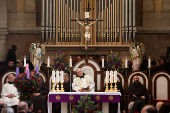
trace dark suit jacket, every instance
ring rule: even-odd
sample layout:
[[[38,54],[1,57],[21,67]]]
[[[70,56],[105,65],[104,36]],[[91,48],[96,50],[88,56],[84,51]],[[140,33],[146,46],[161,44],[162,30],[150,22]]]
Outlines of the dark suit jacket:
[[[33,113],[31,111],[27,111],[27,113]]]

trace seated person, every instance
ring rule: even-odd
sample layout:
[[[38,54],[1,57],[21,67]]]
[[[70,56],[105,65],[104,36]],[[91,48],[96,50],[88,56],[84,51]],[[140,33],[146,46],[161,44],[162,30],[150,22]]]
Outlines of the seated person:
[[[32,100],[32,102],[34,106],[33,112],[38,113],[38,110],[41,110],[41,113],[46,113],[47,109],[47,101],[46,97],[43,96],[46,95],[47,95],[47,87],[44,81],[42,81],[42,83],[40,87],[38,92],[33,94],[35,95],[33,96],[35,96]]]
[[[33,109],[33,103],[29,101],[27,101],[28,107],[27,113],[32,113]]]
[[[2,113],[14,113],[14,111],[12,107],[8,107],[4,108],[1,112]]]
[[[145,86],[139,82],[139,77],[138,76],[134,76],[133,79],[134,82],[131,84],[130,84],[128,89],[127,90],[128,96],[129,94],[130,102],[132,101],[136,101],[135,100],[139,99],[144,103],[145,103],[145,99],[148,98],[149,94],[149,93]]]
[[[124,100],[123,102],[124,98],[123,100],[124,95],[124,91],[121,83],[119,82],[117,82],[117,89],[121,94],[120,101],[120,105],[121,113],[123,113],[124,107]],[[109,103],[109,113],[117,113],[118,105],[118,103]],[[110,90],[111,83],[108,83],[108,89]],[[116,83],[112,83],[113,89],[114,91],[115,84]],[[114,82],[114,78],[113,76],[113,80]],[[105,88],[106,90],[106,86],[105,84]]]
[[[20,68],[19,69],[19,73],[24,73],[24,69],[23,64],[21,61],[22,60],[17,60],[16,67]]]
[[[73,90],[75,90],[77,92],[94,92],[94,90],[95,84],[93,79],[89,75],[85,75],[81,69],[79,68],[76,70],[77,76],[73,81],[72,86]]]
[[[27,113],[28,108],[28,104],[24,101],[23,101],[19,102],[17,109],[19,111],[14,113]]]
[[[15,70],[16,69],[13,61],[9,61],[4,67],[2,71],[1,72],[0,76],[1,76],[6,72],[10,70]]]
[[[1,113],[2,109],[6,107],[4,101],[0,100],[0,113]]]
[[[63,87],[65,92],[70,92],[70,86],[69,75],[68,74],[64,74],[64,80]],[[54,103],[53,101],[52,106],[52,113],[61,113],[61,103],[60,102],[56,102]],[[59,84],[59,89],[61,86],[61,84]]]
[[[3,88],[2,89],[1,96],[3,101],[6,102],[7,106],[9,106],[13,108],[15,113],[17,112],[17,106],[19,102],[19,95],[16,88],[13,83],[14,79],[14,78],[13,74],[9,74],[8,77],[8,83],[4,84]]]

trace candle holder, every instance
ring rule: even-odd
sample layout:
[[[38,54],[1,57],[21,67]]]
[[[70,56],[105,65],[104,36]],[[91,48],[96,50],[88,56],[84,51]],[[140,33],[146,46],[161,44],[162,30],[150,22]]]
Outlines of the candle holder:
[[[149,80],[151,76],[150,74],[151,68],[151,67],[148,67],[149,73]]]
[[[129,67],[125,67],[124,70],[125,68],[125,78],[127,81],[127,71]]]
[[[56,82],[52,82],[52,88],[51,92],[56,92],[54,83]]]
[[[59,87],[59,82],[57,82],[57,83],[56,87],[57,85],[56,92],[60,92]]]
[[[106,82],[106,88],[105,92],[109,92],[108,86],[108,82]]]
[[[113,87],[112,83],[114,82],[110,82],[111,86],[110,84],[110,88],[109,92],[113,92],[114,90],[113,91]]]
[[[118,92],[117,87],[117,82],[113,82],[115,83],[115,87],[113,91],[114,92]]]
[[[63,81],[61,81],[61,88],[60,92],[65,92],[63,86]]]
[[[26,71],[26,66],[23,66],[24,70],[25,73]]]
[[[47,80],[49,80],[49,70],[50,66],[46,66],[48,71],[47,76]]]

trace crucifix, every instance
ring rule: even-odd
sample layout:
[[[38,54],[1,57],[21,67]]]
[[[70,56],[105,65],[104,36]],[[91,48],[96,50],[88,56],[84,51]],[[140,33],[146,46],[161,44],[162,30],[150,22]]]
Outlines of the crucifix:
[[[84,36],[86,40],[85,41],[85,46],[86,54],[86,58],[88,58],[88,50],[87,52],[88,48],[88,45],[90,41],[90,26],[96,22],[98,21],[102,21],[103,20],[95,19],[89,19],[90,15],[89,12],[90,14],[89,10],[89,6],[87,10],[86,8],[87,12],[85,12],[85,19],[77,19],[77,18],[75,19],[71,19],[71,21],[76,21],[81,25],[85,27],[85,32]],[[93,22],[89,24],[88,22],[90,21],[94,21]],[[86,21],[84,23],[80,22],[82,21]]]

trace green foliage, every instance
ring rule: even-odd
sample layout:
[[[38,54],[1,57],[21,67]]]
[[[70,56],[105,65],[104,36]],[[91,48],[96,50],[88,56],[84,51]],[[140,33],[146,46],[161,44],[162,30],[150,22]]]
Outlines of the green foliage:
[[[99,105],[93,105],[95,104],[94,101],[91,100],[92,95],[88,95],[84,96],[81,96],[79,100],[78,99],[78,104],[74,106],[76,107],[71,111],[74,113],[96,113],[97,107]]]

